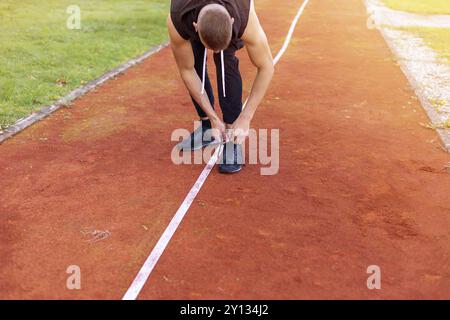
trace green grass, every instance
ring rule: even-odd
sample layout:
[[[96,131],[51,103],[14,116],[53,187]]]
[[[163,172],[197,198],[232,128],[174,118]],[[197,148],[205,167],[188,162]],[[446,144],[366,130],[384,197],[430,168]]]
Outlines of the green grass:
[[[427,45],[436,51],[441,58],[446,59],[446,62],[450,64],[450,30],[447,28],[441,28],[416,27],[412,28],[407,28],[407,30],[417,35],[422,38]]]
[[[387,6],[393,9],[398,10],[416,13],[433,14],[450,14],[450,0],[382,0]]]
[[[43,1],[33,0],[0,0],[0,130],[45,105],[48,105],[69,92],[133,57],[140,55],[152,46],[166,41],[165,20],[169,5],[168,0],[76,0],[47,0]],[[66,22],[69,16],[66,12],[66,7],[76,3],[81,9],[81,30],[71,30],[66,27]]]

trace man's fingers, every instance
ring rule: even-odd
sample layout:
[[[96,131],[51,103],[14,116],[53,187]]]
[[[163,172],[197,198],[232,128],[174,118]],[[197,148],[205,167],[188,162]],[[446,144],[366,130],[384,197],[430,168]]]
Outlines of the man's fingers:
[[[226,142],[231,141],[233,141],[233,129],[231,128],[225,130],[225,140]]]
[[[212,128],[211,131],[211,135],[214,139],[216,141],[220,141],[220,143],[223,139],[223,135],[221,131],[216,128]]]
[[[238,144],[242,144],[245,140],[246,136],[248,135],[244,130],[240,129],[234,129],[233,132],[233,139],[232,139],[234,143]]]
[[[235,137],[237,137],[241,136],[246,137],[248,134],[248,132],[247,132],[242,129],[236,129],[232,131],[234,132],[233,133]]]
[[[236,139],[236,143],[239,144],[243,144],[246,138],[246,136],[244,135],[240,135],[242,136],[238,136]]]

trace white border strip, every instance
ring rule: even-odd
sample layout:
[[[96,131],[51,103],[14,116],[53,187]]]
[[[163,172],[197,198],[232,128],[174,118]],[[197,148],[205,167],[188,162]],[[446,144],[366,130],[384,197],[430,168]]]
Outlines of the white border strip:
[[[137,275],[122,299],[123,300],[136,300],[147,280],[177,229],[190,207],[193,201],[203,185],[218,159],[224,147],[219,146],[213,155],[195,183],[187,195],[180,207],[150,254],[139,271]],[[282,47],[274,60],[274,65],[277,64],[288,47],[296,26],[309,0],[305,0],[299,10],[292,23],[287,36]]]
[[[153,47],[142,55],[128,61],[98,78],[81,87],[74,90],[56,102],[52,105],[44,107],[38,111],[24,118],[20,119],[15,123],[2,131],[0,129],[0,144],[4,141],[18,133],[24,130],[24,129],[45,118],[62,107],[99,86],[105,82],[117,76],[136,64],[140,63],[152,55],[158,52],[162,49],[168,46],[168,44],[164,44]]]

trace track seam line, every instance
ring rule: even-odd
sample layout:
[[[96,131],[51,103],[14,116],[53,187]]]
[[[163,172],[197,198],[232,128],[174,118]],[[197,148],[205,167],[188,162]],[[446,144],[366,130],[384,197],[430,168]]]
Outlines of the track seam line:
[[[219,158],[223,149],[222,145],[217,148],[184,200],[172,219],[148,257],[139,271],[134,280],[121,300],[136,300],[163,253],[194,200]],[[302,4],[292,22],[288,33],[282,47],[274,59],[274,65],[276,65],[286,51],[292,38],[294,32],[300,18],[310,0],[305,0]]]

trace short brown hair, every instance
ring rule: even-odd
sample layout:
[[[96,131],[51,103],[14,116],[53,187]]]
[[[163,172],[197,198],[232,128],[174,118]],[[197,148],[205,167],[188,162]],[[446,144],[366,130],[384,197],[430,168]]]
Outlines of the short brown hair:
[[[220,8],[211,8],[204,12],[198,22],[198,31],[201,39],[204,44],[211,49],[215,51],[219,51],[224,50],[228,47],[231,41],[232,35],[232,20],[229,14],[224,7]]]

